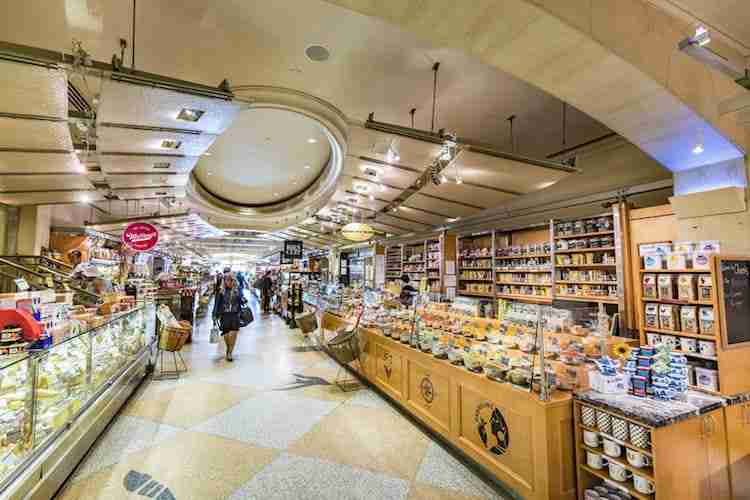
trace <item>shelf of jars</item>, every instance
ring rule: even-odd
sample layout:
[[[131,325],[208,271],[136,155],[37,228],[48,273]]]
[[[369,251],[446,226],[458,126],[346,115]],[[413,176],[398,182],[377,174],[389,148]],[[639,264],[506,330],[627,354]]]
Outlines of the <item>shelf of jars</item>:
[[[494,285],[493,258],[494,252],[494,238],[492,232],[460,236],[457,242],[458,267],[456,295],[493,298],[495,294]]]
[[[75,333],[45,349],[27,351],[9,363],[4,358],[0,370],[0,419],[3,425],[3,439],[0,445],[0,492],[8,488],[16,477],[61,436],[108,388],[110,383],[142,356],[146,347],[155,337],[154,305],[147,305],[122,313],[114,314],[100,320],[90,329]]]
[[[402,268],[403,254],[403,249],[401,245],[394,245],[386,248],[385,261],[386,281],[399,281],[402,275],[403,267]]]

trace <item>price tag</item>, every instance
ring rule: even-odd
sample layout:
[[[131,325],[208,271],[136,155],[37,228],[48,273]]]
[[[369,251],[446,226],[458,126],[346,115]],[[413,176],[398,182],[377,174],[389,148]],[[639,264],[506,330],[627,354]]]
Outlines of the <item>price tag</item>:
[[[27,282],[24,278],[18,278],[14,280],[18,290],[21,291],[26,291],[30,288],[28,283]]]

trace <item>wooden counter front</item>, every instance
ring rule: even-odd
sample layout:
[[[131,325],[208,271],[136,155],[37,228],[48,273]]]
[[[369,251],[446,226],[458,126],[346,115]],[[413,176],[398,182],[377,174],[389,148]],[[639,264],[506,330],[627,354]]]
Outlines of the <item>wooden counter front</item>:
[[[538,396],[502,383],[495,382],[395,341],[377,331],[360,328],[363,349],[362,364],[363,375],[418,419],[486,468],[502,482],[526,499],[574,499],[576,495],[573,414],[571,397],[564,393],[555,393],[550,402],[540,402]]]

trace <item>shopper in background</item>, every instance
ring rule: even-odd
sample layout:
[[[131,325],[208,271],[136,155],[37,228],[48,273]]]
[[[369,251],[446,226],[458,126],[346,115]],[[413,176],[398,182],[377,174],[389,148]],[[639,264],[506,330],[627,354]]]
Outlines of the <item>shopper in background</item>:
[[[238,332],[240,328],[240,311],[242,306],[245,301],[244,297],[241,295],[237,281],[232,272],[224,274],[223,283],[223,288],[217,296],[214,308],[214,321],[218,320],[226,345],[226,361],[233,361],[233,351],[236,343]]]
[[[410,283],[410,278],[407,274],[403,274],[401,278],[402,282],[402,286],[401,293],[399,297],[400,302],[405,306],[411,306],[413,302],[414,297],[417,293],[417,289],[413,287]]]
[[[218,272],[217,272],[215,277],[214,288],[214,294],[217,298],[221,291],[223,286],[223,274]]]
[[[271,291],[273,284],[272,280],[270,276],[270,271],[266,271],[263,277],[259,280],[259,284],[258,288],[261,292],[261,296],[262,312],[266,314],[270,313],[270,299]]]

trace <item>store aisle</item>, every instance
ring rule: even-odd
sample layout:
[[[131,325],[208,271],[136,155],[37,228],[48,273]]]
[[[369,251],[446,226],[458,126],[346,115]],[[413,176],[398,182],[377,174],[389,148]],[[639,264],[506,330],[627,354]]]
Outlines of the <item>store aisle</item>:
[[[369,389],[343,395],[331,384],[336,374],[336,365],[321,353],[306,348],[298,330],[292,332],[278,316],[259,316],[255,299],[256,321],[240,333],[234,363],[224,362],[222,349],[208,343],[208,322],[204,321],[194,343],[186,347],[184,355],[192,371],[178,381],[147,381],[98,442],[58,497],[65,500],[78,499],[248,499],[394,499],[429,500],[503,498]]]

